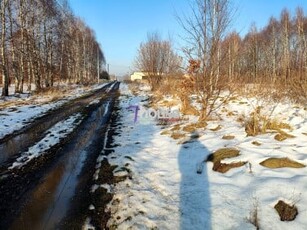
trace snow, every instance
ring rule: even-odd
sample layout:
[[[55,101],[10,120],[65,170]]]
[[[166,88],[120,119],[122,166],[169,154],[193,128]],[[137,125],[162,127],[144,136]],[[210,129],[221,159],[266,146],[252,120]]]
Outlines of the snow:
[[[107,225],[111,226],[115,225],[118,229],[244,229],[257,229],[250,221],[253,212],[257,211],[260,229],[304,229],[307,225],[307,167],[297,169],[289,168],[271,169],[263,167],[258,163],[270,157],[288,157],[307,166],[307,140],[306,109],[302,106],[289,103],[270,104],[266,103],[262,113],[290,124],[294,130],[286,132],[296,137],[280,142],[274,139],[275,134],[271,133],[264,134],[253,137],[247,137],[244,126],[235,120],[242,115],[248,116],[259,103],[256,98],[239,98],[231,101],[220,108],[217,113],[221,119],[216,119],[208,122],[207,128],[196,130],[200,138],[194,139],[187,134],[185,138],[176,140],[166,135],[161,135],[162,128],[153,120],[134,123],[134,112],[125,109],[131,105],[144,106],[145,93],[133,96],[126,85],[121,85],[121,110],[122,120],[121,135],[115,136],[115,143],[121,144],[107,157],[110,163],[119,167],[114,172],[123,167],[129,168],[132,178],[119,183],[114,188],[114,196],[113,201],[118,200],[120,202],[111,202],[107,210],[111,210],[112,218]],[[232,169],[224,174],[213,171],[211,162],[205,163],[202,174],[196,174],[197,165],[205,159],[211,152],[224,147],[231,147],[240,150],[240,156],[223,162],[242,161],[248,161],[247,165]],[[274,208],[279,199],[297,206],[299,213],[295,220],[290,222],[282,222]],[[190,116],[188,121],[181,121],[184,125],[195,122],[196,118]],[[231,140],[221,139],[225,135],[232,135],[236,137]],[[260,146],[252,145],[253,141],[261,142]],[[222,128],[217,131],[209,130],[218,126]],[[233,116],[227,116],[229,111],[234,112]]]
[[[33,159],[41,155],[49,149],[59,143],[64,138],[69,134],[81,123],[82,119],[82,115],[79,113],[76,114],[71,116],[65,120],[61,121],[57,123],[51,128],[45,132],[45,137],[39,141],[29,148],[26,152],[22,153],[20,157],[18,157],[16,161],[8,168],[11,169],[18,167],[22,167]]]
[[[24,127],[27,123],[29,123],[38,117],[52,109],[53,109],[59,106],[65,102],[61,101],[53,103],[40,105],[33,105],[13,106],[0,110],[0,123],[4,125],[0,125],[0,138],[3,138],[4,136],[9,134]]]

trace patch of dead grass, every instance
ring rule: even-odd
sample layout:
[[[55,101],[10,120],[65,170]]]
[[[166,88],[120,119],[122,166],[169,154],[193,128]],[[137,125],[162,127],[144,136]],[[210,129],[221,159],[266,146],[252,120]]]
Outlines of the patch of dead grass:
[[[181,125],[179,124],[177,124],[173,126],[170,130],[173,131],[177,131],[181,129]]]
[[[204,121],[200,121],[196,123],[196,128],[202,129],[200,128],[206,128],[206,127],[208,124]]]
[[[262,144],[260,142],[254,141],[251,143],[256,146],[261,146]]]
[[[191,105],[186,105],[188,106],[182,106],[180,111],[181,111],[182,114],[187,115],[199,116],[199,112],[195,107]]]
[[[225,173],[231,169],[241,167],[247,163],[248,162],[244,162],[240,161],[241,162],[236,162],[226,163],[228,164],[219,162],[214,163],[213,168],[213,170],[221,173]]]
[[[235,136],[231,135],[225,135],[221,138],[225,140],[231,140],[235,138]]]
[[[271,131],[276,131],[281,134],[281,136],[276,137],[281,139],[286,138],[290,138],[286,135],[283,135],[285,132],[281,130],[284,129],[292,130],[292,127],[288,124],[278,120],[279,119],[270,119],[269,117],[261,115],[261,107],[257,107],[250,115],[250,116],[245,122],[245,131],[247,134],[247,136],[255,136],[261,134],[267,133]]]
[[[270,158],[263,161],[259,164],[265,167],[274,169],[275,168],[282,168],[286,167],[291,168],[301,168],[305,167],[305,165],[290,159],[286,157],[284,158]]]
[[[226,114],[227,117],[234,116],[236,114],[234,112],[230,111]]]
[[[171,131],[169,130],[165,130],[161,132],[160,135],[170,135],[171,133]]]
[[[182,129],[184,132],[188,132],[191,133],[196,131],[196,129],[197,129],[195,124],[193,123],[191,124],[189,124],[183,127]]]
[[[172,107],[176,106],[180,104],[180,101],[175,99],[171,99],[173,100],[164,100],[161,102],[159,104],[166,107]]]
[[[184,127],[183,126],[183,131],[188,132],[194,132],[198,129],[205,128],[207,124],[206,122],[199,122],[195,123],[189,124]]]
[[[171,135],[172,138],[176,140],[179,139],[186,137],[186,135],[182,133],[178,132],[173,132]]]
[[[279,130],[279,133],[274,136],[274,139],[278,141],[283,141],[289,138],[294,138],[296,137],[292,135],[285,132],[281,130]]]
[[[212,161],[214,163],[222,160],[228,158],[233,158],[239,156],[240,151],[234,148],[223,148],[216,151],[209,155],[207,161]]]
[[[209,130],[214,131],[218,131],[222,129],[222,127],[223,126],[219,125],[216,127]]]
[[[238,116],[236,120],[237,122],[243,124],[244,123],[246,119],[244,115],[242,115],[242,114]]]
[[[243,162],[241,161],[237,162],[225,163],[221,163],[222,160],[228,158],[233,158],[239,156],[239,150],[232,148],[223,148],[216,151],[208,156],[207,161],[209,161],[213,162],[213,170],[221,173],[225,173],[231,169],[234,168],[240,167],[246,164],[248,162]]]
[[[278,121],[277,119],[273,119],[272,121],[268,121],[266,124],[266,128],[265,126],[266,129],[275,130],[279,131],[281,129],[285,129],[292,130],[292,128],[289,124],[282,122]]]

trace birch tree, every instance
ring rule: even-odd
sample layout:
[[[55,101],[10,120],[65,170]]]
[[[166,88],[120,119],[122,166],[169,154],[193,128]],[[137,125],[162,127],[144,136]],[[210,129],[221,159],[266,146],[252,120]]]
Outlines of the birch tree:
[[[9,77],[7,55],[7,46],[6,42],[7,36],[7,12],[9,1],[7,0],[4,0],[0,1],[1,26],[0,54],[1,56],[0,63],[2,79],[2,96],[8,96],[9,92],[8,87],[9,89]]]

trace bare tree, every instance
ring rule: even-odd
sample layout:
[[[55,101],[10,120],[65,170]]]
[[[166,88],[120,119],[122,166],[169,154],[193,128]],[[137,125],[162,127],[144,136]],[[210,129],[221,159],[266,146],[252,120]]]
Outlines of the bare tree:
[[[298,42],[297,49],[298,64],[299,77],[302,82],[304,79],[304,72],[307,80],[307,35],[306,37],[307,30],[307,26],[303,24],[307,22],[305,17],[304,17],[304,13],[302,8],[298,7],[296,10],[296,21],[295,19],[297,34],[297,38]],[[305,18],[305,21],[304,22],[304,18]]]
[[[195,4],[191,8],[192,10],[191,15],[183,18],[179,18],[179,22],[180,22],[187,35],[185,39],[188,45],[183,49],[189,60],[196,60],[200,61],[200,67],[196,74],[194,73],[196,79],[195,81],[197,92],[202,103],[201,119],[205,119],[212,111],[218,96],[221,91],[221,74],[220,69],[222,62],[226,60],[221,54],[221,44],[230,25],[233,14],[234,13],[229,0],[195,0]]]
[[[141,43],[139,48],[135,62],[136,67],[141,71],[146,72],[149,76],[149,82],[153,90],[157,89],[163,76],[164,75],[168,75],[175,72],[179,68],[181,63],[181,59],[174,51],[171,42],[166,40],[162,40],[158,33],[148,33],[147,40],[145,43]]]
[[[283,79],[285,83],[290,77],[290,32],[291,27],[290,16],[289,11],[286,9],[284,9],[281,14],[281,18],[282,34],[282,51],[283,49],[282,56],[282,67]]]

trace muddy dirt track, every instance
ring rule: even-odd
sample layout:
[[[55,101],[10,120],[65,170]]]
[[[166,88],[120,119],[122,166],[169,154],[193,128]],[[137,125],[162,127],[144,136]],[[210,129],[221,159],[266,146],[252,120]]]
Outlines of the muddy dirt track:
[[[103,229],[110,215],[103,210],[107,204],[113,197],[103,189],[93,193],[91,192],[97,159],[102,153],[108,155],[108,151],[112,151],[112,136],[116,134],[116,128],[118,121],[118,94],[119,82],[113,82],[98,90],[87,95],[69,102],[41,117],[22,129],[0,140],[0,151],[1,155],[0,162],[0,229],[81,229],[87,217],[91,217],[92,221],[97,229]],[[33,159],[23,166],[12,169],[7,169],[22,153],[35,143],[43,138],[47,130],[58,122],[76,113],[81,113],[82,117],[75,129],[57,144],[49,149],[38,157]],[[99,172],[104,175],[100,180],[104,180],[103,183],[114,183],[113,169],[106,160],[102,160]],[[95,210],[89,210],[90,204],[95,204]]]

